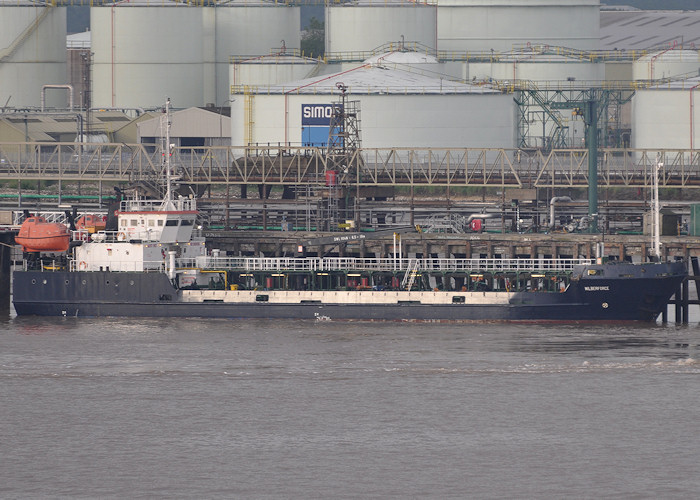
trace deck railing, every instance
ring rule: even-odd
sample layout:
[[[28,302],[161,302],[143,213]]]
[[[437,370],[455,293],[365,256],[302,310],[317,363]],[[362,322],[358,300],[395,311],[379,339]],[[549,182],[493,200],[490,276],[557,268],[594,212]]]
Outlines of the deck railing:
[[[436,258],[406,259],[382,258],[376,259],[343,257],[331,258],[260,258],[227,257],[223,258],[207,258],[203,261],[178,261],[180,267],[198,267],[206,269],[238,270],[247,272],[260,271],[303,271],[318,272],[339,271],[398,272],[408,270],[410,262],[417,263],[417,271],[450,272],[479,272],[570,271],[577,265],[588,265],[594,263],[593,259],[554,259],[546,258],[524,259],[502,259],[498,258],[460,259]]]

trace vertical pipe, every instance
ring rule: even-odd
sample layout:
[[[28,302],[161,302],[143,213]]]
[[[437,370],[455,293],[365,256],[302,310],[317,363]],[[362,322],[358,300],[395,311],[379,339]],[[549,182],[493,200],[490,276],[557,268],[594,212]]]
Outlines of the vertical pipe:
[[[113,5],[111,8],[111,105],[112,107],[116,106],[115,93],[115,28],[115,8]]]
[[[586,140],[588,152],[588,214],[591,220],[588,232],[597,233],[598,208],[598,197],[597,188],[598,180],[597,163],[598,159],[597,154],[598,150],[597,137],[597,116],[596,101],[591,98],[586,104],[586,119],[587,123],[586,136]]]
[[[687,279],[684,279],[682,286],[682,295],[683,299],[682,306],[682,323],[687,324],[689,321],[689,284]]]
[[[700,87],[700,83],[690,88],[690,113],[689,120],[690,141],[689,143],[691,151],[694,149],[694,135],[695,131],[694,122],[694,92]]]

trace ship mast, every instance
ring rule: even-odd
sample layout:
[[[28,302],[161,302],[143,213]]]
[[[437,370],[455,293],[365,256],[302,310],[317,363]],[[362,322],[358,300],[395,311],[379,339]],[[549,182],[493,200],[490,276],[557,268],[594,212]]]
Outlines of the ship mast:
[[[167,98],[161,119],[161,133],[163,133],[162,153],[166,175],[166,190],[162,206],[164,210],[173,210],[174,208],[172,190],[171,165],[170,158],[171,154],[170,133],[171,120],[170,117],[170,98]]]

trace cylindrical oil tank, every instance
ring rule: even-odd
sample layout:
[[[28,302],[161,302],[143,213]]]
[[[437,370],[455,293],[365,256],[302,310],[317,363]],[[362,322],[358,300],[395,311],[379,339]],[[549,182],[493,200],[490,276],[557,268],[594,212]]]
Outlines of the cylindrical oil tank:
[[[410,95],[371,94],[352,96],[353,100],[359,101],[361,117],[361,143],[364,148],[515,148],[516,106],[511,96],[506,94],[472,95],[447,94],[443,95],[414,94]],[[309,95],[301,94],[259,94],[255,95],[238,95],[232,106],[232,146],[265,145],[288,145],[295,147],[305,146],[304,109],[309,106],[329,105],[338,101],[338,95],[324,94]]]
[[[273,55],[281,58],[288,56],[300,48],[301,42],[300,19],[301,7],[286,5],[282,2],[266,2],[245,1],[237,2],[220,3],[216,9],[216,103],[219,104],[230,98],[231,86],[237,84],[230,73],[236,71],[229,68],[232,56],[236,56],[235,60],[251,59],[252,57]],[[284,78],[288,75],[292,81],[307,75],[297,57],[293,63],[290,58],[275,69],[268,67],[267,75],[274,79],[269,83],[276,83],[278,78]],[[251,66],[250,71],[256,72]]]
[[[283,2],[270,2],[244,0],[231,2],[219,2],[215,10],[216,16],[215,36],[216,82],[216,103],[220,104],[230,97],[230,86],[235,83],[229,80],[229,68],[231,56],[238,56],[237,59],[248,59],[252,56],[260,56],[275,55],[282,56],[293,54],[295,50],[299,50],[301,42],[300,23],[300,7],[287,5]],[[298,70],[299,66],[285,68]],[[298,75],[290,79],[299,79]]]
[[[359,102],[361,144],[363,148],[416,147],[451,148],[479,147],[498,148],[512,148],[515,144],[515,124],[516,110],[512,95],[495,91],[485,86],[478,87],[381,66],[370,66],[357,69],[332,76],[328,75],[238,94],[231,106],[232,126],[232,145],[239,146],[262,144],[285,144],[302,147],[327,140],[330,129],[329,115],[333,104],[339,101],[338,83],[343,82],[350,100]]]
[[[66,83],[66,8],[31,2],[0,0],[0,107],[40,107],[42,88],[45,85],[61,85]],[[50,90],[46,94],[45,107],[66,109],[70,100],[66,94],[67,89]]]
[[[230,97],[229,66],[231,56],[267,55],[300,48],[300,8],[288,6],[281,2],[243,1],[226,2],[210,6],[210,2],[190,4],[165,0],[159,5],[146,1],[91,8],[91,29],[104,35],[93,38],[93,105],[98,106],[123,107],[156,107],[167,95],[179,107],[201,106],[209,103],[222,105]]]
[[[144,3],[126,3],[113,6],[91,7],[90,14],[92,32],[101,34],[92,38],[93,64],[92,102],[94,107],[154,107],[164,102],[168,96],[177,107],[200,106],[207,102],[214,102],[213,59],[213,16],[203,15],[212,8],[189,7],[185,4],[164,1],[160,6],[154,6]]]
[[[648,54],[636,60],[633,64],[633,80],[652,80],[676,77],[687,75],[697,76],[700,70],[700,51],[684,49],[670,49],[664,51],[656,52],[652,54]]]
[[[435,49],[437,44],[437,6],[419,2],[412,2],[408,0],[394,0],[396,1],[376,2],[364,1],[345,4],[329,4],[325,10],[325,49],[327,54],[374,51],[390,43],[397,44],[406,43]]]
[[[700,145],[700,77],[691,79],[665,83],[655,88],[643,89],[638,89],[632,99],[632,129],[631,144],[633,148],[648,149],[698,149]]]
[[[468,74],[470,79],[481,81],[492,79],[503,81],[509,81],[526,80],[540,82],[558,81],[577,82],[599,82],[605,80],[605,68],[602,62],[594,61],[584,58],[578,58],[552,53],[530,53],[526,51],[495,53],[493,60],[483,59],[476,59],[468,62]]]
[[[253,86],[274,85],[302,79],[317,73],[324,63],[319,60],[279,54],[269,56],[234,58],[234,62],[230,66],[230,77],[231,87]]]
[[[496,2],[492,0],[440,0],[438,10],[438,49],[442,51],[506,51],[528,43],[567,47],[584,50],[590,50],[599,48],[600,13],[600,0],[501,0]]]

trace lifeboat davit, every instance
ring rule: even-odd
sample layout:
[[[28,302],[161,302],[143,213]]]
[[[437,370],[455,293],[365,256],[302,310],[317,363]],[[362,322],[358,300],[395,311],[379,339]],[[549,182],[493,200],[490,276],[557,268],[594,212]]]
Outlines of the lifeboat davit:
[[[41,216],[31,216],[23,222],[18,234],[15,238],[15,242],[23,247],[23,252],[64,252],[68,250],[70,242],[70,234],[68,229],[64,224],[47,222],[45,218]]]

